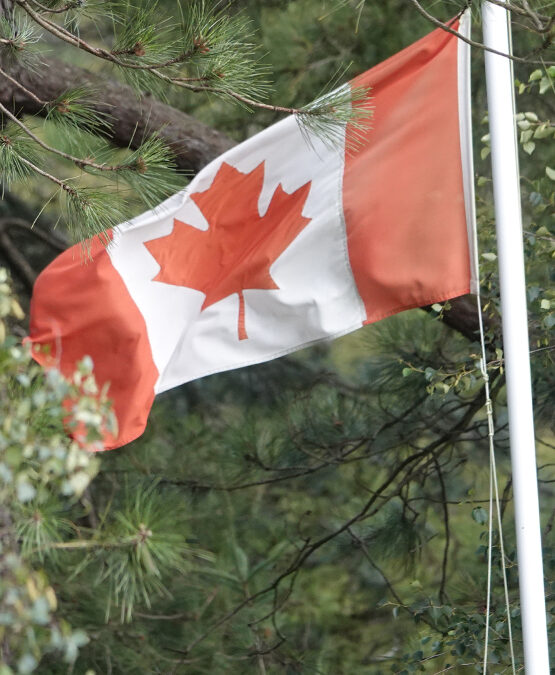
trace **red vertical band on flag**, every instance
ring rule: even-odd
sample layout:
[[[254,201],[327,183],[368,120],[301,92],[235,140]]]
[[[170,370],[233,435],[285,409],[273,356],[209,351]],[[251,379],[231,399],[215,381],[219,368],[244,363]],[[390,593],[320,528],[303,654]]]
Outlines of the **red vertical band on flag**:
[[[33,345],[48,346],[48,352],[33,350],[33,357],[44,366],[57,367],[67,377],[75,371],[75,364],[87,354],[93,359],[95,379],[100,388],[109,381],[108,396],[113,399],[119,430],[118,439],[106,438],[104,448],[109,449],[131,442],[144,431],[148,413],[152,405],[158,372],[153,360],[144,320],[117,271],[113,267],[106,248],[97,237],[92,241],[91,250],[92,260],[86,260],[79,245],[71,247],[54,260],[40,275],[35,284],[31,306],[30,339]]]
[[[459,131],[457,60],[457,37],[439,29],[354,80],[353,86],[370,87],[374,113],[363,147],[346,154],[343,190],[343,201],[349,254],[354,277],[366,310],[366,323],[373,322],[402,310],[425,305],[468,293],[470,286],[470,266],[464,202]],[[347,141],[353,131],[347,128]]]

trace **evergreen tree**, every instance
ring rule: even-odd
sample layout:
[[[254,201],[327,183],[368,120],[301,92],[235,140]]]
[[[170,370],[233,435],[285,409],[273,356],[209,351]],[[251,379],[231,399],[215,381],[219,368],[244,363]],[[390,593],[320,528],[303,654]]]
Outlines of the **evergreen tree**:
[[[98,448],[101,426],[113,423],[105,396],[99,395],[86,358],[70,382],[39,371],[17,339],[24,334],[23,314],[4,273],[0,280],[0,493],[1,673],[339,673],[480,672],[484,645],[487,499],[487,424],[472,301],[464,299],[391,318],[343,339],[271,363],[206,378],[160,396],[144,437],[120,450],[96,456],[64,436],[68,407],[86,449]],[[101,232],[181,186],[187,177],[233,143],[290,112],[329,135],[349,114],[349,100],[308,104],[338,76],[350,77],[401,48],[431,28],[425,12],[444,22],[465,3],[349,2],[244,0],[216,10],[201,2],[159,3],[5,0],[0,6],[0,113],[0,168],[5,192],[0,221],[0,246],[26,307],[28,287],[45,260],[69,238],[80,240]],[[514,2],[512,11],[531,31],[516,33],[520,139],[526,160],[522,166],[534,381],[547,574],[555,568],[549,498],[553,496],[553,432],[549,427],[553,374],[549,339],[555,299],[549,287],[552,213],[555,198],[549,94],[553,89],[554,67],[539,62],[553,35],[553,19],[524,2]],[[490,658],[497,672],[509,672],[508,623],[504,612],[501,567],[507,565],[517,663],[522,664],[503,372],[486,135],[482,136],[478,201],[485,303],[506,544],[505,562],[494,532],[494,596]],[[476,69],[476,128],[484,114],[484,96]],[[275,106],[264,101],[270,72],[276,77]],[[66,62],[55,61],[47,48],[54,43]],[[553,577],[547,589],[549,610],[554,608]],[[61,220],[63,236],[47,228]]]

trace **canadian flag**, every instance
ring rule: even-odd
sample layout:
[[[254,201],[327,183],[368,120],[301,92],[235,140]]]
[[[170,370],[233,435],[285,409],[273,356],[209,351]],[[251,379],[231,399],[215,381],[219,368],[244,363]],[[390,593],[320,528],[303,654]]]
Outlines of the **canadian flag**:
[[[50,264],[37,279],[32,300],[30,336],[36,360],[70,374],[84,354],[92,357],[98,384],[108,383],[119,425],[119,437],[107,439],[106,448],[119,447],[142,434],[155,394],[205,375],[272,359],[311,344],[336,337],[400,311],[446,300],[474,290],[472,165],[469,114],[468,47],[458,37],[439,29],[357,78],[352,84],[369,88],[374,115],[361,147],[349,153],[350,125],[344,129],[343,148],[329,147],[290,117],[261,132],[213,161],[183,190],[154,209],[113,229],[109,246],[92,241],[93,261],[84,261],[80,246],[70,248]],[[465,14],[453,27],[466,33],[469,19]]]

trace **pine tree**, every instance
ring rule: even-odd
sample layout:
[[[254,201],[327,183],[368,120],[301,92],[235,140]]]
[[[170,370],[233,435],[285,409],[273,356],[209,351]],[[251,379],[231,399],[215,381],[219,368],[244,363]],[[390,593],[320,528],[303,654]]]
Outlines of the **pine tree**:
[[[113,423],[105,397],[98,396],[88,360],[81,363],[71,383],[40,372],[19,342],[24,314],[10,292],[8,275],[0,277],[0,463],[1,673],[343,673],[428,672],[480,670],[484,636],[487,423],[483,415],[483,386],[476,361],[475,316],[467,299],[395,317],[334,343],[274,362],[197,381],[161,396],[142,440],[102,456],[89,453],[64,436],[68,401],[84,447],[95,448],[102,425]],[[0,244],[23,288],[63,241],[97,234],[183,185],[186,177],[234,142],[208,123],[239,139],[289,112],[333,136],[333,125],[346,118],[348,100],[334,118],[329,99],[315,109],[308,104],[340,74],[345,78],[391,54],[430,28],[414,2],[239,2],[218,11],[201,2],[184,2],[181,14],[172,3],[17,1],[2,6],[0,73],[3,82],[0,164],[6,199],[0,225]],[[554,133],[545,96],[553,85],[553,67],[517,64],[521,141],[529,160],[524,166],[526,235],[537,423],[546,504],[553,493],[548,452],[554,441],[548,426],[553,378],[550,359],[553,297],[549,289],[550,211],[555,199],[549,153]],[[478,186],[491,380],[498,433],[513,621],[519,635],[503,372],[487,160],[488,138],[483,136]],[[508,668],[507,623],[502,602],[499,546],[495,541],[492,659]],[[551,36],[549,18],[522,3],[513,3],[537,33],[517,37],[517,54],[528,55]],[[41,45],[55,37],[69,54],[84,52],[91,75],[75,65],[57,65]],[[445,21],[465,3],[426,4]],[[276,106],[264,101],[269,71],[276,75]],[[545,509],[546,545],[554,521]],[[63,238],[45,228],[61,220]],[[25,228],[42,208],[34,234]],[[192,109],[204,125],[180,111]],[[484,100],[478,81],[474,99]],[[546,572],[554,554],[546,549]],[[21,202],[33,190],[32,206]]]

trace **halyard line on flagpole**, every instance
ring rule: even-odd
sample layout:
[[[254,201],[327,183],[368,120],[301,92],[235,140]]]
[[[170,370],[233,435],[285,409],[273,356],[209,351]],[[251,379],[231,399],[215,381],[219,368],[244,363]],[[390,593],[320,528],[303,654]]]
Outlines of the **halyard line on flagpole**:
[[[485,55],[486,78],[491,145],[492,168],[497,235],[507,396],[516,527],[525,669],[531,675],[548,675],[549,667],[538,492],[529,354],[528,325],[526,300],[518,160],[514,113],[514,87],[510,60],[487,51]],[[501,52],[510,53],[510,24],[507,10],[486,1],[482,5],[484,44]]]
[[[483,656],[483,675],[487,674],[490,619],[492,567],[493,500],[495,490],[495,504],[497,512],[502,565],[502,571],[512,672],[515,675],[515,662],[513,638],[504,549],[504,542],[497,480],[494,438],[494,426],[489,377],[487,370],[487,360],[480,288],[479,255],[474,186],[474,171],[472,141],[472,126],[470,72],[470,46],[459,40],[458,54],[459,119],[464,190],[471,268],[471,291],[475,293],[478,316],[481,352],[480,370],[484,384],[485,400],[488,428],[489,460],[489,501],[488,524],[487,580],[486,591],[486,615]],[[472,19],[468,8],[461,17],[460,30],[463,35],[470,37]]]
[[[507,622],[509,637],[512,671],[515,675],[515,664],[510,609],[507,587],[507,580],[496,471],[493,415],[488,374],[480,290],[479,257],[474,186],[474,166],[473,162],[470,63],[471,50],[469,44],[459,40],[457,66],[459,101],[459,128],[464,196],[471,270],[471,292],[476,294],[481,350],[480,370],[484,382],[485,404],[488,426],[489,456],[489,499],[486,610],[486,615],[483,658],[483,675],[487,673],[491,597],[493,510],[493,497],[495,485],[495,499],[499,524],[499,537],[502,554],[502,571],[505,594]],[[470,39],[471,27],[471,14],[469,8],[461,15],[459,31],[466,37]]]

